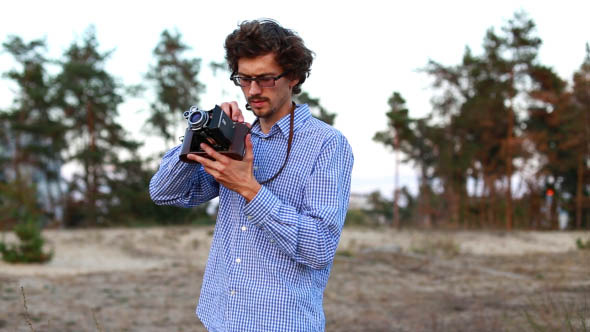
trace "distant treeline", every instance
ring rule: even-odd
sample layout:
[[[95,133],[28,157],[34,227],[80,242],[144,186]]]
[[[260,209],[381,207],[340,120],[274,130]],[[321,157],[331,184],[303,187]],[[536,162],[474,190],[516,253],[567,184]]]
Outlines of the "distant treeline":
[[[433,79],[434,95],[432,99],[433,110],[423,118],[412,118],[401,94],[396,92],[390,97],[387,129],[374,135],[374,140],[401,153],[402,162],[411,163],[419,173],[419,194],[413,198],[405,188],[395,192],[393,202],[374,192],[369,198],[372,211],[365,211],[364,215],[378,214],[382,220],[396,224],[444,225],[448,226],[544,229],[557,229],[560,221],[566,221],[569,229],[590,229],[590,51],[587,44],[585,57],[570,81],[558,76],[552,68],[539,62],[538,53],[542,40],[535,33],[535,23],[520,11],[497,32],[490,27],[483,40],[483,54],[476,55],[466,47],[461,63],[449,67],[432,60],[422,70]],[[362,218],[361,211],[356,211],[356,219]]]
[[[81,39],[72,42],[60,59],[47,58],[45,40],[24,41],[18,36],[10,36],[2,45],[2,51],[14,59],[14,68],[4,68],[3,77],[17,87],[11,107],[0,110],[0,230],[8,230],[20,222],[70,227],[192,223],[213,223],[215,218],[207,213],[208,205],[192,209],[156,206],[149,198],[148,185],[164,150],[147,157],[139,154],[140,139],[132,137],[118,121],[118,110],[126,98],[140,97],[148,90],[151,96],[149,114],[143,128],[152,135],[160,137],[169,148],[180,143],[175,134],[183,122],[182,113],[192,105],[198,105],[206,86],[196,78],[201,69],[201,59],[187,56],[189,46],[185,45],[179,32],[162,31],[160,40],[153,50],[153,61],[144,74],[145,82],[144,86],[125,86],[104,68],[111,52],[101,53],[94,28],[90,27]],[[335,116],[323,108],[317,99],[305,92],[298,96],[300,102],[309,103],[317,117],[332,124]],[[221,69],[229,76],[224,65],[212,62],[211,67],[215,70]],[[63,173],[66,166],[69,170],[66,178]]]
[[[396,225],[523,228],[557,228],[559,218],[568,218],[570,228],[590,228],[590,51],[588,47],[580,67],[571,80],[560,78],[551,67],[539,63],[537,55],[542,40],[535,34],[535,24],[523,13],[518,13],[498,32],[490,28],[483,39],[483,54],[476,55],[466,47],[461,64],[446,66],[431,60],[423,69],[433,80],[432,112],[422,118],[412,118],[401,94],[395,91],[389,100],[390,110],[386,112],[388,127],[374,135],[375,141],[391,147],[401,161],[415,166],[420,180],[418,196],[411,195],[406,188],[395,190],[393,200],[386,199],[378,191],[369,196],[364,208],[350,210],[348,224],[381,222]],[[125,86],[104,68],[111,52],[101,53],[94,29],[89,28],[82,39],[73,42],[60,59],[48,59],[44,40],[23,41],[19,36],[10,36],[2,45],[2,51],[13,57],[15,66],[0,70],[16,87],[12,106],[0,110],[0,227],[5,230],[22,220],[33,220],[42,224],[70,227],[194,223],[212,223],[215,218],[207,213],[208,206],[191,209],[155,206],[150,200],[147,188],[163,150],[151,156],[139,155],[140,139],[132,137],[118,121],[118,110],[125,100],[150,90],[150,108],[144,128],[170,146],[179,143],[175,133],[182,124],[182,113],[188,106],[198,104],[206,85],[196,79],[201,69],[201,59],[187,56],[188,48],[179,32],[164,31],[153,51],[153,61],[144,74],[145,86]],[[336,116],[322,107],[319,100],[304,92],[297,100],[311,104],[315,116],[332,124]],[[67,178],[63,176],[65,166],[69,169]],[[215,69],[224,66],[213,62]]]

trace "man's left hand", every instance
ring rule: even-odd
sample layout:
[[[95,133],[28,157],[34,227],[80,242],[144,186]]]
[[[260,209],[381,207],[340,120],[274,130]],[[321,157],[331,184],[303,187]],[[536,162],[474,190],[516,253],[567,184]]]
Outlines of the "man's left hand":
[[[193,154],[188,154],[187,158],[202,164],[206,172],[214,177],[216,181],[223,185],[227,188],[236,192],[243,196],[249,202],[256,196],[261,186],[254,177],[253,170],[253,148],[250,133],[245,137],[245,143],[246,149],[244,158],[240,161],[225,156],[216,151],[208,145],[203,142],[200,146],[213,160]]]

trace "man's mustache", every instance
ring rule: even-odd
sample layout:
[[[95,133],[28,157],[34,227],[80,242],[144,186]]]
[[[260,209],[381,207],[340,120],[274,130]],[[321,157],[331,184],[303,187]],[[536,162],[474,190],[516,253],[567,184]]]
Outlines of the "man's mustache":
[[[264,97],[253,96],[249,98],[248,99],[248,103],[255,102],[269,101],[269,99]]]

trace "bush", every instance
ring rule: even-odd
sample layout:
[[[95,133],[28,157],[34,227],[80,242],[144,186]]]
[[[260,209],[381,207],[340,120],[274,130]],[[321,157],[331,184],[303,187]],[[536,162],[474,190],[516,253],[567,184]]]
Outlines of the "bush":
[[[371,217],[368,213],[363,210],[359,209],[348,209],[345,222],[345,226],[365,226],[374,224]]]
[[[581,238],[577,238],[576,243],[578,249],[583,250],[589,250],[590,248],[590,238],[585,241],[584,242]]]
[[[12,228],[19,240],[19,244],[7,244],[1,241],[0,242],[0,252],[4,261],[11,263],[41,263],[49,261],[53,257],[53,252],[45,253],[43,249],[45,241],[41,235],[41,229],[38,222],[32,218],[27,218],[26,220],[19,223]]]

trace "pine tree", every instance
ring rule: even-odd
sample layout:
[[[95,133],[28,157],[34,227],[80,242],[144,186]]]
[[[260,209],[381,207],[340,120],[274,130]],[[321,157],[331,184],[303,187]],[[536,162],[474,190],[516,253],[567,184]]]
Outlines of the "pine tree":
[[[200,70],[201,59],[197,58],[186,58],[184,55],[190,48],[182,42],[180,32],[172,33],[166,30],[161,33],[161,38],[153,53],[157,64],[151,67],[146,77],[155,89],[156,98],[151,105],[150,111],[151,113],[147,121],[148,128],[163,138],[167,146],[178,144],[178,138],[174,135],[178,132],[179,125],[184,123],[181,115],[192,105],[199,105],[200,95],[206,87],[198,81],[197,76]]]
[[[64,113],[66,118],[68,146],[67,160],[80,166],[80,170],[74,173],[69,185],[66,216],[68,226],[86,225],[95,225],[106,221],[104,217],[108,212],[112,196],[116,194],[109,187],[109,179],[116,175],[122,163],[121,156],[131,153],[137,149],[138,144],[128,138],[122,126],[117,122],[118,108],[123,101],[122,87],[105,69],[105,63],[111,53],[100,53],[94,29],[89,28],[81,42],[73,42],[64,55],[64,59],[61,65],[61,73],[55,78],[56,102]]]
[[[581,229],[584,211],[583,206],[588,193],[583,190],[589,182],[587,164],[590,159],[590,124],[588,119],[590,115],[590,51],[588,51],[580,70],[573,75],[573,89],[567,89],[567,83],[558,76],[551,68],[539,66],[532,72],[535,89],[530,93],[535,102],[529,109],[529,117],[526,131],[537,151],[543,158],[537,174],[538,178],[545,182],[542,187],[543,191],[542,196],[546,191],[551,193],[548,219],[552,228],[556,229],[558,225],[558,206],[569,214],[575,220],[574,227]]]
[[[45,42],[41,40],[34,40],[28,43],[16,36],[11,36],[3,45],[4,50],[14,58],[17,67],[4,74],[14,82],[18,88],[12,107],[0,115],[0,125],[3,129],[0,139],[3,143],[4,166],[10,163],[9,168],[12,172],[6,172],[5,179],[13,179],[15,184],[32,185],[32,181],[37,184],[39,203],[43,208],[44,214],[54,219],[59,217],[62,205],[61,167],[63,163],[62,153],[66,145],[64,137],[65,127],[62,123],[62,116],[53,106],[53,102],[51,98],[51,78],[48,74],[46,67],[50,61],[45,56]]]
[[[522,13],[516,13],[499,35],[492,29],[488,30],[484,39],[484,53],[480,56],[474,56],[468,47],[465,52],[462,63],[456,66],[444,66],[433,61],[424,70],[435,78],[434,87],[442,91],[441,96],[434,99],[434,106],[440,118],[447,123],[450,143],[460,154],[452,153],[448,163],[461,166],[452,171],[456,191],[460,188],[459,184],[465,183],[465,174],[461,174],[461,169],[465,169],[478,181],[482,179],[488,200],[487,207],[487,221],[493,223],[496,218],[496,183],[502,178],[505,183],[505,226],[508,230],[513,228],[512,185],[512,177],[515,172],[513,164],[516,157],[527,158],[522,147],[523,138],[519,130],[526,107],[519,107],[519,102],[526,103],[530,89],[531,71],[537,66],[536,59],[541,40],[534,34],[535,24]]]
[[[590,46],[587,42],[586,47],[586,54],[583,62],[580,68],[574,75],[573,80],[574,84],[573,89],[573,115],[572,117],[574,126],[572,136],[576,138],[575,149],[578,154],[576,162],[576,168],[575,219],[575,224],[578,229],[581,229],[583,225],[584,206],[586,206],[585,212],[586,228],[590,229],[590,190],[588,189],[590,185]]]
[[[330,125],[334,125],[334,121],[336,117],[336,113],[331,113],[320,104],[320,99],[311,97],[308,92],[304,91],[298,95],[294,97],[296,103],[301,104],[308,104],[312,112],[312,115],[317,118]]]
[[[433,213],[433,201],[432,182],[438,169],[437,162],[442,146],[436,141],[440,138],[441,128],[429,124],[430,118],[410,118],[405,100],[399,92],[394,92],[388,102],[390,109],[386,114],[387,120],[387,129],[376,133],[372,139],[392,149],[396,154],[396,164],[401,156],[405,157],[400,162],[411,162],[419,169],[419,192],[417,211],[422,224],[428,226],[435,222],[436,218]],[[393,212],[392,216],[397,215],[394,219],[394,224],[401,225],[401,214],[399,210],[400,191],[396,184],[394,193]]]

